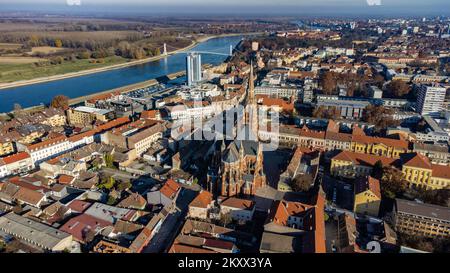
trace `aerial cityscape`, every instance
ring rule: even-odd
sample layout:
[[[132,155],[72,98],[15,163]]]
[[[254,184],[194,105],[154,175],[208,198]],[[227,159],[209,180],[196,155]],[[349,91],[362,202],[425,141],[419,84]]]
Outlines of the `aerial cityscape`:
[[[382,253],[400,255],[404,253],[450,253],[450,5],[448,1],[430,0],[427,6],[415,0],[369,1],[361,0],[337,1],[281,1],[278,6],[268,1],[231,1],[225,4],[194,1],[153,2],[131,1],[127,7],[119,1],[20,0],[0,2],[0,256],[15,253],[75,253],[216,254],[266,255],[276,253]],[[213,267],[187,258],[180,267]],[[270,255],[266,260],[256,260],[255,268],[273,267]],[[246,260],[237,267],[251,266]]]

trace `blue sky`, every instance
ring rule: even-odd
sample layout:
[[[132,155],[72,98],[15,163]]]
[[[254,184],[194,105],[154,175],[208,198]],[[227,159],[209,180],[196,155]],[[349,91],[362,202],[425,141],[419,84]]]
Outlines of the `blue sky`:
[[[288,14],[322,14],[326,15],[333,14],[339,15],[340,14],[350,15],[355,14],[384,14],[388,15],[393,14],[424,16],[433,14],[440,15],[450,15],[450,0],[79,0],[82,4],[81,7],[69,7],[66,3],[67,0],[0,0],[0,11],[21,10],[31,10],[46,11],[50,12],[57,9],[85,11],[91,11],[100,10],[106,12],[121,11],[159,13],[157,12],[202,13],[233,12],[243,13],[278,14],[290,13]],[[381,1],[382,6],[369,6],[367,2],[376,2]]]

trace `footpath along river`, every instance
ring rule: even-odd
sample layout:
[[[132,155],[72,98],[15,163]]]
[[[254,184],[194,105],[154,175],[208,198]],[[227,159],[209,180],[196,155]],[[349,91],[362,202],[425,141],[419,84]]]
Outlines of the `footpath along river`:
[[[61,94],[65,95],[70,98],[74,98],[88,95],[132,84],[145,81],[184,70],[186,53],[178,53],[159,60],[133,66],[76,77],[57,80],[0,90],[0,112],[8,112],[12,110],[14,103],[18,103],[24,108],[35,106],[42,104],[48,104],[54,96]],[[241,41],[242,36],[230,36],[211,39],[199,44],[189,51],[213,52],[225,54],[228,54],[230,45],[234,47]],[[223,55],[206,54],[202,54],[202,63],[216,65],[222,63],[227,57]]]

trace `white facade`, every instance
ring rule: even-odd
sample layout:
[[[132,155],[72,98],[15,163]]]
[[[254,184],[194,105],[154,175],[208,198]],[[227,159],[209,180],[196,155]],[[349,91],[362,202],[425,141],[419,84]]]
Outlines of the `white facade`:
[[[186,72],[187,82],[188,86],[191,86],[198,82],[200,82],[202,79],[201,55],[197,53],[191,53],[187,55],[186,60]]]
[[[444,102],[446,93],[446,89],[440,85],[432,86],[422,85],[419,90],[417,100],[417,112],[422,115],[439,116],[444,109]]]

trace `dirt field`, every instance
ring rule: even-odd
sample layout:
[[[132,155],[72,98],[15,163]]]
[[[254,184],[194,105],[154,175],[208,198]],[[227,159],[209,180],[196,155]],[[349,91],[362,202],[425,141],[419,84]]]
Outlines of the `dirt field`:
[[[25,64],[36,63],[40,61],[45,61],[45,59],[32,57],[0,57],[0,64]]]
[[[32,55],[37,53],[41,53],[48,54],[57,52],[65,50],[64,48],[60,48],[47,46],[43,46],[39,47],[33,47],[31,52],[28,52],[28,54]]]

